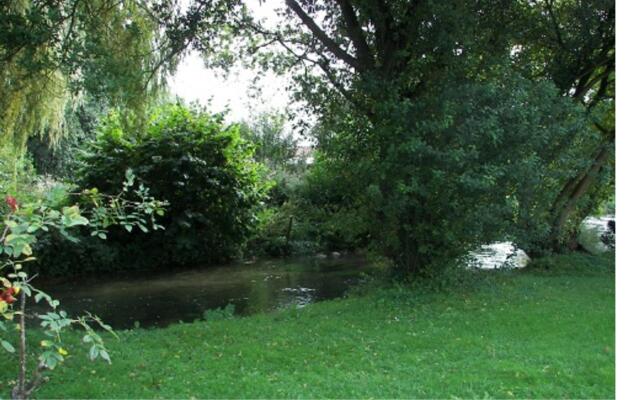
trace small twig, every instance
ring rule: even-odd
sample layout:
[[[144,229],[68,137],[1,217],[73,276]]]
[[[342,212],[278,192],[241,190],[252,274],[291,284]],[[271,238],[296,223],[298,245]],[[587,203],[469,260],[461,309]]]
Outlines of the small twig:
[[[34,371],[32,378],[28,384],[25,389],[25,398],[29,398],[31,394],[50,378],[46,376],[42,373],[48,369],[44,362],[40,362]]]
[[[9,226],[5,224],[5,226],[2,235],[0,237],[0,242],[4,242],[5,239],[7,234],[9,231]],[[10,213],[9,216],[11,215]]]
[[[12,399],[26,399],[27,395],[25,391],[26,367],[26,353],[27,349],[26,344],[25,313],[26,303],[26,296],[24,291],[21,291],[20,296],[20,304],[19,327],[20,331],[19,352],[19,367],[18,382],[12,391]]]

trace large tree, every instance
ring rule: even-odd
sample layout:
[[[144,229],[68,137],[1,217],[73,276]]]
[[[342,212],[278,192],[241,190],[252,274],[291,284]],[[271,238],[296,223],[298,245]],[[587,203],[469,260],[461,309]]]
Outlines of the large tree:
[[[283,14],[288,22],[275,31],[253,24],[247,24],[268,43],[278,42],[289,55],[287,67],[303,67],[296,77],[301,95],[325,118],[336,118],[342,102],[347,101],[353,110],[367,116],[372,125],[386,110],[379,108],[388,101],[404,101],[435,93],[466,79],[482,80],[507,57],[517,71],[532,80],[553,82],[563,97],[572,98],[592,122],[583,139],[573,143],[583,152],[572,155],[582,160],[558,187],[547,188],[558,191],[544,213],[528,213],[548,221],[548,233],[530,250],[537,251],[559,250],[574,244],[578,225],[611,190],[613,183],[613,160],[615,136],[614,100],[615,60],[615,5],[613,0],[489,2],[372,1],[340,0],[330,2],[286,0]],[[600,140],[592,140],[592,129],[599,131]],[[265,42],[253,45],[258,52]]]
[[[502,31],[508,22],[510,6],[508,1],[475,1],[457,0],[449,2],[425,1],[306,1],[286,0],[282,13],[285,18],[276,30],[269,30],[257,24],[248,24],[249,30],[262,37],[263,42],[253,42],[253,50],[259,50],[264,43],[276,42],[287,51],[289,67],[301,66],[303,72],[295,76],[305,94],[305,98],[320,107],[327,102],[325,96],[341,95],[359,112],[373,118],[378,97],[384,93],[401,98],[417,98],[436,86],[446,85],[452,78],[477,73],[491,64],[489,59],[504,53],[507,45]],[[329,85],[335,93],[330,94],[323,85]]]
[[[549,77],[544,77],[539,85],[517,77],[513,55],[517,50],[515,37],[522,40],[522,4],[512,2],[452,1],[306,1],[286,0],[282,15],[285,21],[275,29],[248,19],[238,21],[252,34],[244,49],[268,65],[293,71],[298,93],[319,115],[325,134],[320,140],[327,159],[335,164],[361,198],[353,201],[368,209],[370,229],[376,245],[404,271],[414,272],[462,254],[472,245],[511,236],[532,249],[534,242],[544,242],[551,231],[549,211],[554,195],[580,166],[580,150],[592,147],[592,130],[583,124],[582,106],[572,106],[548,85]],[[269,51],[269,44],[279,44],[280,52]]]

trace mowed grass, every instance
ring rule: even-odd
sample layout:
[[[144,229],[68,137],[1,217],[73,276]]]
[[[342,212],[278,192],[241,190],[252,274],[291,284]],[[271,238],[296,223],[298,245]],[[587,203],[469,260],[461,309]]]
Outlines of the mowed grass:
[[[472,289],[455,289],[447,292],[430,293],[419,287],[376,287],[350,298],[314,304],[303,309],[225,320],[180,324],[162,329],[123,331],[118,340],[107,339],[113,360],[113,365],[89,362],[84,348],[68,336],[70,356],[64,365],[51,373],[51,381],[34,394],[39,398],[373,398],[614,398],[614,339],[615,321],[613,256],[594,257],[577,253],[540,260],[526,270],[504,273],[480,273],[483,282]],[[2,354],[0,378],[3,396],[8,396],[16,368],[15,358]]]

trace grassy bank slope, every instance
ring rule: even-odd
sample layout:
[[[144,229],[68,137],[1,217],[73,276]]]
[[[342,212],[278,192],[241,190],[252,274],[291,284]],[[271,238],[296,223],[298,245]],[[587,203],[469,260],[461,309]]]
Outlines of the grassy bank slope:
[[[238,319],[175,325],[165,329],[122,332],[120,342],[109,340],[108,347],[112,349],[113,365],[87,362],[84,349],[70,345],[71,358],[52,374],[52,381],[35,394],[41,398],[186,398],[326,397],[339,398],[366,397],[496,397],[593,398],[614,396],[614,279],[612,258],[575,254],[542,260],[527,271],[494,274],[487,283],[474,290],[457,290],[451,293],[430,294],[418,289],[398,288],[374,288],[363,296],[315,304],[304,309]],[[15,365],[5,354],[0,359],[5,367],[0,373],[3,394],[8,394],[8,383]]]

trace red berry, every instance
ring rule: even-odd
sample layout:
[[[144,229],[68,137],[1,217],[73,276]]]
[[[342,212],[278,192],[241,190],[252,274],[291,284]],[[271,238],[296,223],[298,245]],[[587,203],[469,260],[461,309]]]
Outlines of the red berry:
[[[18,208],[18,204],[16,198],[10,195],[7,195],[5,199],[6,204],[10,207],[12,211],[16,212]]]
[[[16,293],[16,292],[15,288],[11,287],[4,290],[0,293],[0,301],[4,301],[9,304],[15,303],[16,299],[16,298],[12,296]]]

